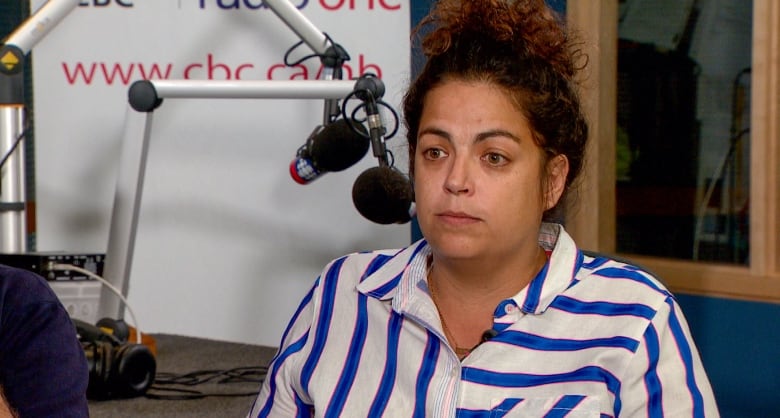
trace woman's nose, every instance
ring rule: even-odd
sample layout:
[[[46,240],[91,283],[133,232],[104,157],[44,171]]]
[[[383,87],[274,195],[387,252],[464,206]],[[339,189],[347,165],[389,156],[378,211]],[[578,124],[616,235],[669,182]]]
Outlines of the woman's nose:
[[[448,173],[444,186],[449,193],[458,194],[467,194],[471,192],[473,188],[471,180],[471,171],[470,162],[467,158],[457,157],[452,158],[452,164]]]

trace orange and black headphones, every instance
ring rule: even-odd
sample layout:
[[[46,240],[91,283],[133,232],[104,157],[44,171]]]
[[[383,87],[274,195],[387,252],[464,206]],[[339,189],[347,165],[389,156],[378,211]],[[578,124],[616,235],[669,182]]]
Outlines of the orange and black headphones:
[[[87,395],[89,399],[103,400],[118,398],[130,398],[144,395],[155,379],[156,367],[156,360],[149,348],[144,345],[127,342],[128,329],[124,322],[104,319],[98,322],[97,326],[72,318],[89,365],[89,381]]]

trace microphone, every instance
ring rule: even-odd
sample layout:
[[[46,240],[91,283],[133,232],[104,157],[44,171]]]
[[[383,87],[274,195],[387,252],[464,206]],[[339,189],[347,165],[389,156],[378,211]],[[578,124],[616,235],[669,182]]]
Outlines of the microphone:
[[[389,166],[380,166],[370,168],[359,175],[353,185],[352,193],[353,203],[360,214],[371,221],[380,224],[405,223],[411,220],[414,213],[413,203],[414,201],[413,192],[410,182],[405,175],[393,167]]]
[[[380,224],[405,223],[411,220],[414,215],[414,200],[413,191],[409,179],[394,167],[391,163],[385,143],[386,130],[379,111],[379,105],[385,92],[384,84],[379,78],[370,73],[366,73],[357,80],[354,92],[355,96],[363,102],[366,119],[369,129],[369,138],[374,157],[378,158],[379,166],[371,168],[365,171],[358,177],[353,185],[352,195],[354,205],[360,214],[372,222]]]
[[[494,337],[498,335],[498,331],[495,330],[491,328],[483,332],[480,343],[481,344],[490,340],[494,338]]]
[[[303,185],[310,183],[325,173],[345,170],[360,161],[367,152],[369,147],[368,134],[364,126],[359,123],[340,119],[324,126],[318,125],[309,136],[304,145],[299,148],[289,167],[290,173],[294,181]]]
[[[478,343],[470,350],[472,351],[474,350],[481,345],[493,339],[494,337],[498,335],[498,331],[495,330],[491,328],[492,329],[485,330],[482,335],[479,343]]]
[[[368,124],[370,141],[373,154],[379,161],[380,165],[389,165],[385,140],[386,130],[384,126],[377,102],[385,94],[385,88],[383,82],[377,77],[370,73],[366,73],[358,79],[355,85],[355,94],[365,105],[366,120]]]

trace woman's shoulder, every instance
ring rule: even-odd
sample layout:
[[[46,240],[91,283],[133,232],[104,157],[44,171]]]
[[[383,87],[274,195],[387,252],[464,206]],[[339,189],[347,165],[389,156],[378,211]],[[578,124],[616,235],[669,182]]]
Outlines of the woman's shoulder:
[[[424,253],[427,246],[425,241],[421,240],[404,247],[352,252],[337,258],[328,263],[320,278],[337,277],[342,282],[347,276],[361,282],[370,276],[395,277],[402,273],[416,257]]]
[[[395,248],[375,249],[363,251],[357,251],[346,254],[331,261],[328,265],[341,264],[364,264],[382,265],[389,262],[408,264],[427,244],[423,239],[404,247]]]
[[[660,302],[672,296],[660,277],[648,268],[627,257],[585,250],[581,250],[582,256],[582,262],[577,277],[577,281],[589,283],[590,287],[595,287],[604,295],[611,295],[630,303],[632,298],[638,302],[642,300],[646,301],[655,300]]]

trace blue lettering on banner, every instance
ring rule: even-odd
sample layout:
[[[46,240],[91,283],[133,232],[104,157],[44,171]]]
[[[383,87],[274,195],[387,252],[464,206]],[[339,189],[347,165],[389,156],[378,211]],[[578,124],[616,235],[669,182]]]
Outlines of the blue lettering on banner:
[[[216,7],[222,10],[240,10],[243,8],[250,10],[269,9],[269,7],[265,4],[263,0],[199,0],[199,9],[206,9],[210,7]],[[298,0],[297,4],[293,1],[294,4],[297,9],[302,9],[306,7],[309,1],[310,0]]]
[[[91,7],[89,6],[97,7],[105,7],[110,5],[115,4],[122,7],[129,8],[134,7],[134,3],[130,0],[80,0],[79,7]]]

